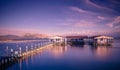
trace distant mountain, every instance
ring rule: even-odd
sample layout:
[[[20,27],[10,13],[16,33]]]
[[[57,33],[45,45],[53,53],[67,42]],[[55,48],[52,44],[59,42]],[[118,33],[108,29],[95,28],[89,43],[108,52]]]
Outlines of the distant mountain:
[[[0,35],[0,41],[13,40],[34,40],[44,38],[48,38],[48,36],[44,34],[26,34],[22,36],[12,35]]]
[[[9,40],[18,39],[20,37],[16,35],[0,35],[0,41]]]
[[[44,34],[32,34],[28,33],[22,36],[24,38],[47,38],[48,36]]]

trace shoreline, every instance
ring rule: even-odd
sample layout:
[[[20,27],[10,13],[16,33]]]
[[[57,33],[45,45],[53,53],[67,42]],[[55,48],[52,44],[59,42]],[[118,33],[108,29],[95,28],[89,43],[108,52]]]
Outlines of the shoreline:
[[[40,41],[42,40],[9,40],[7,41],[0,41],[0,43],[16,43],[29,42]]]

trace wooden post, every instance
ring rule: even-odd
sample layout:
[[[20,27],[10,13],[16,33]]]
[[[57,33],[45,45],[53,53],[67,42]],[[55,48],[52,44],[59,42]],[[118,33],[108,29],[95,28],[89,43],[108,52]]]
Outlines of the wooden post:
[[[26,46],[26,53],[28,50],[28,46]]]
[[[11,49],[11,54],[13,57],[13,49]]]

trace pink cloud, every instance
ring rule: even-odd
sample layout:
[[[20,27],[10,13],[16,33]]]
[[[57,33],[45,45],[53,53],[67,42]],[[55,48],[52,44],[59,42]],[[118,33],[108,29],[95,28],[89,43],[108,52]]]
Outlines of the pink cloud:
[[[73,7],[69,7],[71,10],[82,13],[88,13],[88,11],[86,11],[77,7],[71,6]]]
[[[107,26],[112,27],[113,27],[117,24],[120,24],[120,16],[115,17],[117,18],[113,18],[115,19],[111,22],[107,24]],[[117,27],[118,27],[118,26],[117,25]]]
[[[103,20],[106,18],[102,16],[97,16],[98,19]]]
[[[10,29],[4,28],[0,28],[0,33],[1,35],[8,34],[23,35],[27,33],[35,34],[40,33],[42,33],[40,31],[31,29],[18,29],[8,28]]]
[[[71,9],[71,10],[76,12],[81,13],[87,14],[96,15],[96,13],[82,9],[74,6],[72,6],[68,8]]]
[[[82,20],[76,21],[74,19],[74,22],[68,23],[62,23],[58,25],[64,26],[75,27],[88,28],[96,26],[96,24],[94,22]]]
[[[115,12],[115,11],[111,9],[104,6],[99,5],[90,1],[91,0],[84,0],[86,4],[87,4],[97,9],[108,11]]]
[[[73,24],[73,26],[78,27],[92,27],[96,26],[96,24],[92,22],[83,20],[79,21]]]
[[[106,35],[111,34],[111,31],[106,30],[102,31],[98,31],[88,30],[84,30],[76,31],[78,30],[74,30],[70,31],[71,32],[67,35],[90,35],[88,36],[97,35],[103,35],[101,34]]]
[[[104,8],[106,7],[102,7],[94,3],[89,0],[85,0],[86,3],[97,8]]]

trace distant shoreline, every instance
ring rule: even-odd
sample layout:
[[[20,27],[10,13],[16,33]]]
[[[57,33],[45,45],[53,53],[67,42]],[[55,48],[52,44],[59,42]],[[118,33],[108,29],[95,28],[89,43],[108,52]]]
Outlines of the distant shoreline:
[[[29,42],[40,41],[42,40],[8,40],[6,41],[0,41],[0,43],[16,43]]]

